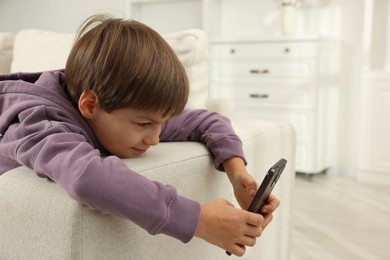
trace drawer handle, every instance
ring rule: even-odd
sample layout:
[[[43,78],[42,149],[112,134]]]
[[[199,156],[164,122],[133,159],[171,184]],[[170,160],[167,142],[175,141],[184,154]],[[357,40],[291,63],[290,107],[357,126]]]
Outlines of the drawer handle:
[[[252,74],[268,74],[269,72],[269,70],[267,69],[260,70],[258,69],[251,69],[250,72]]]
[[[249,97],[252,98],[261,99],[265,99],[269,98],[269,95],[267,94],[250,94]]]

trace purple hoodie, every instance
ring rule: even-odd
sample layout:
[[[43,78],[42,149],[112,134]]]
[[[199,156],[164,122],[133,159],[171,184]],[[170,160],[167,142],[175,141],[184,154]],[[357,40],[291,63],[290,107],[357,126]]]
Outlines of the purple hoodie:
[[[152,234],[162,233],[176,238],[187,243],[194,235],[198,224],[200,212],[200,203],[178,195],[174,187],[150,180],[127,167],[117,156],[109,155],[96,138],[62,86],[64,82],[64,71],[52,71],[41,73],[20,73],[0,75],[0,175],[9,170],[23,165],[33,169],[39,176],[49,178],[61,186],[73,199],[106,213],[129,219]],[[217,114],[200,109],[194,110],[186,109],[182,114],[171,119],[162,126],[160,141],[199,141],[204,143],[214,156],[215,168],[223,170],[222,161],[234,157],[244,158],[241,142],[231,127],[229,120]],[[142,200],[138,195],[142,193]]]

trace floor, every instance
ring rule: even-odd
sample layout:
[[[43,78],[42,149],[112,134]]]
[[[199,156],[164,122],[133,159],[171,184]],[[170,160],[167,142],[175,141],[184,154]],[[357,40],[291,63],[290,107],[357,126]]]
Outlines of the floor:
[[[295,186],[293,216],[292,247],[290,260],[361,260],[379,260],[390,259],[390,186],[358,183],[353,177],[330,174],[318,174],[311,181],[305,176],[297,174]]]

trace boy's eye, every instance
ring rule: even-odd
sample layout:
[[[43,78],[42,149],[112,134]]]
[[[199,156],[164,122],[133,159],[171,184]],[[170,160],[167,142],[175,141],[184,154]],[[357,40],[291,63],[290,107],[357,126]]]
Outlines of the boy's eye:
[[[138,126],[145,127],[149,125],[151,123],[148,122],[146,123],[137,123]]]

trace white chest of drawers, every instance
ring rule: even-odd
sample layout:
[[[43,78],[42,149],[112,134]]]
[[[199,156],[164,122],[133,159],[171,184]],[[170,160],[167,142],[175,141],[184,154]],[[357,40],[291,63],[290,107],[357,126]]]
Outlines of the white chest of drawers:
[[[249,118],[261,118],[269,120],[290,122],[295,128],[297,133],[297,152],[296,165],[297,171],[313,174],[324,171],[334,164],[336,149],[337,108],[337,73],[338,69],[337,56],[337,46],[316,37],[302,38],[225,41],[217,41],[211,42],[210,50],[211,58],[211,97],[229,100],[235,104],[235,116]]]

